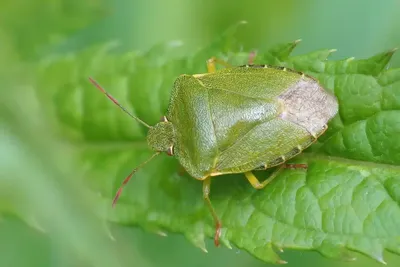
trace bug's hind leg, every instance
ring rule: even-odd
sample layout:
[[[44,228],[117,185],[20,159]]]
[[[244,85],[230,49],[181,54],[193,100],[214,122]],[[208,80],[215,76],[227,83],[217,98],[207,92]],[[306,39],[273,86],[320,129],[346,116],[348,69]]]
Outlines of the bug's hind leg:
[[[282,164],[265,180],[262,182],[260,182],[256,176],[250,171],[251,172],[246,172],[244,173],[246,177],[252,186],[256,189],[262,189],[274,179],[278,176],[278,175],[284,168],[284,164]]]
[[[207,204],[215,222],[216,226],[216,230],[215,234],[214,239],[215,246],[219,246],[219,236],[220,238],[222,224],[219,218],[218,217],[216,212],[213,206],[212,205],[210,198],[209,199],[210,189],[211,177],[207,177],[203,182],[203,197]]]
[[[215,72],[216,70],[216,64],[219,64],[229,68],[230,67],[232,67],[232,65],[231,65],[225,61],[220,59],[215,58],[217,57],[213,57],[208,60],[207,61],[207,69],[209,73]]]
[[[256,189],[262,189],[274,179],[278,176],[281,171],[286,168],[289,169],[297,169],[301,168],[303,169],[307,168],[307,164],[282,164],[265,180],[261,183],[256,176],[251,172],[246,172],[244,173],[246,177],[252,186]]]

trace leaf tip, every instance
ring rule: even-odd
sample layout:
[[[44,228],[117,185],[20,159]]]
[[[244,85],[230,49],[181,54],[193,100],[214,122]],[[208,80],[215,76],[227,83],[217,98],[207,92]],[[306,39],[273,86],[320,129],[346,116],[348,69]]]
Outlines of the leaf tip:
[[[396,47],[388,51],[388,54],[393,54],[400,48]]]
[[[386,265],[387,265],[387,263],[383,258],[383,256],[379,256],[381,257],[377,257],[376,260],[380,263]]]
[[[196,247],[201,249],[203,252],[208,253],[207,249],[206,248],[205,241],[204,228],[204,224],[201,222],[199,222],[194,225],[193,226],[192,230],[186,233],[185,234],[186,238]]]
[[[284,260],[280,259],[275,262],[278,264],[287,264],[288,262]]]
[[[354,57],[349,57],[351,58],[347,58],[346,61],[346,62],[350,62],[354,60],[356,58]]]
[[[157,233],[156,234],[162,237],[167,237],[168,235],[166,232],[159,230],[155,232]]]
[[[244,20],[242,20],[237,23],[239,24],[248,24],[248,21]]]
[[[232,249],[232,247],[229,241],[227,241],[229,240],[224,238],[220,240],[223,245],[229,249]]]
[[[113,242],[117,241],[116,240],[116,239],[112,233],[111,229],[106,225],[105,227],[105,231],[108,238]]]
[[[301,41],[302,43],[302,39],[298,39],[294,41],[293,44],[296,45],[298,45]]]
[[[203,251],[204,253],[208,253],[208,251],[205,244],[204,239],[198,238],[200,239],[190,239],[189,237],[189,242],[190,240],[192,244],[196,247]]]

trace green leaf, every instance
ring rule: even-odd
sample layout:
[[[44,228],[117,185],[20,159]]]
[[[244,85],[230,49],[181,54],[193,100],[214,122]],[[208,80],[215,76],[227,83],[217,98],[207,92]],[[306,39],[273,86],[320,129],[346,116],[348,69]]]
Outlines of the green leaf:
[[[79,30],[105,15],[106,11],[102,5],[101,1],[82,1],[72,0],[70,1],[54,0],[30,1],[18,0],[13,1],[0,1],[0,8],[1,34],[6,33],[14,48],[18,53],[19,57],[23,59],[30,59],[35,58],[49,50],[49,44],[55,44],[66,39],[66,36]],[[26,25],[30,21],[35,21],[35,25]],[[47,46],[45,50],[43,46]]]
[[[363,60],[351,59],[327,62],[327,57],[335,50],[322,50],[303,55],[291,57],[290,53],[299,42],[298,41],[274,47],[256,56],[256,62],[291,67],[317,77],[323,85],[336,94],[340,103],[340,112],[331,123],[327,132],[318,142],[291,162],[308,163],[308,170],[286,170],[272,183],[262,190],[254,190],[241,175],[226,175],[214,179],[211,188],[211,199],[223,223],[221,241],[226,247],[236,246],[267,262],[284,263],[276,252],[283,249],[315,250],[328,257],[351,260],[354,256],[351,251],[361,252],[382,263],[384,250],[400,254],[400,138],[400,69],[384,69],[394,50]],[[100,195],[99,205],[107,210],[108,221],[126,225],[139,226],[153,232],[177,232],[186,236],[191,243],[206,251],[205,239],[214,235],[214,222],[202,200],[201,183],[186,175],[180,176],[178,160],[165,156],[160,156],[137,172],[124,191],[116,208],[111,209],[111,201],[122,181],[131,170],[151,155],[145,141],[146,129],[134,122],[101,94],[87,81],[88,76],[94,77],[123,105],[148,123],[153,125],[165,113],[174,79],[182,73],[200,73],[205,71],[205,61],[212,56],[228,58],[233,62],[245,63],[247,56],[232,39],[233,30],[209,46],[183,58],[172,58],[171,54],[176,47],[160,46],[146,53],[114,54],[107,52],[108,47],[94,48],[83,53],[49,60],[41,66],[37,87],[37,94],[50,121],[58,126],[60,136],[71,143],[82,156],[77,159],[92,190]],[[256,175],[261,179],[268,178],[269,172],[257,171]]]

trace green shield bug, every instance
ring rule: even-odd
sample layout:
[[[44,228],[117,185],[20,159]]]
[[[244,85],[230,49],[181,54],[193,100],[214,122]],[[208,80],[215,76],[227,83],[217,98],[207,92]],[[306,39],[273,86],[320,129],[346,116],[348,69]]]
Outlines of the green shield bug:
[[[174,83],[167,113],[156,126],[151,126],[131,114],[124,108],[96,82],[90,78],[91,82],[103,93],[130,116],[148,128],[147,143],[155,153],[126,177],[113,200],[114,206],[120,195],[123,187],[137,170],[163,151],[170,156],[175,156],[188,174],[197,179],[203,181],[203,196],[216,223],[216,229],[214,241],[218,247],[221,228],[221,223],[211,203],[209,196],[211,178],[220,175],[238,173],[243,173],[252,186],[257,189],[261,189],[274,179],[284,167],[307,168],[304,164],[286,164],[285,162],[297,155],[312,144],[327,128],[328,121],[334,117],[339,109],[336,98],[319,84],[317,80],[303,73],[282,67],[249,64],[244,66],[234,67],[223,61],[211,57],[207,62],[208,73],[189,75],[180,75]],[[251,171],[264,169],[279,166],[265,181],[260,182]],[[226,65],[224,69],[216,70],[215,63]]]

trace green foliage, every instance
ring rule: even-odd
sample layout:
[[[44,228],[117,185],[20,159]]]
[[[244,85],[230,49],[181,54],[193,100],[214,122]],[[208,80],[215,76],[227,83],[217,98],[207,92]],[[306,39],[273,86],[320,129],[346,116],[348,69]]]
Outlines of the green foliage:
[[[18,50],[20,58],[30,58],[36,56],[43,51],[43,46],[47,46],[65,39],[67,35],[72,33],[90,24],[93,20],[97,19],[106,12],[100,0],[88,1],[83,2],[78,0],[72,0],[68,1],[58,0],[27,1],[21,0],[5,0],[0,2],[0,34],[6,33],[15,50]],[[7,38],[2,35],[2,39]]]
[[[308,170],[286,170],[270,185],[259,191],[253,189],[241,175],[227,175],[214,179],[211,189],[211,199],[223,223],[222,242],[226,247],[236,246],[267,262],[284,263],[275,251],[286,248],[318,251],[325,256],[343,259],[353,259],[352,251],[361,252],[383,263],[383,250],[400,253],[400,186],[400,69],[384,69],[394,51],[385,52],[364,60],[349,59],[336,61],[325,60],[333,50],[322,50],[298,56],[289,56],[298,42],[276,46],[257,55],[256,62],[290,67],[314,76],[338,97],[340,104],[339,114],[330,124],[327,133],[313,146],[292,162],[308,163]],[[177,48],[166,45],[158,46],[145,53],[111,54],[109,46],[97,47],[79,54],[50,59],[41,65],[36,86],[38,97],[46,114],[56,127],[59,136],[70,143],[80,156],[77,160],[92,191],[99,194],[99,208],[109,221],[124,225],[138,226],[157,233],[165,231],[182,233],[197,247],[206,250],[204,238],[213,236],[214,228],[212,218],[203,202],[200,183],[189,176],[178,176],[179,165],[175,159],[164,156],[159,157],[138,172],[124,191],[116,208],[111,209],[111,201],[122,180],[136,166],[151,154],[145,143],[146,129],[134,122],[101,94],[88,81],[89,76],[94,77],[123,105],[149,124],[155,124],[166,111],[173,81],[179,75],[206,72],[205,61],[212,56],[222,57],[237,64],[246,62],[247,54],[242,52],[233,37],[234,28],[216,42],[192,55],[181,58],[171,56]],[[267,178],[269,173],[259,171],[257,177]]]

